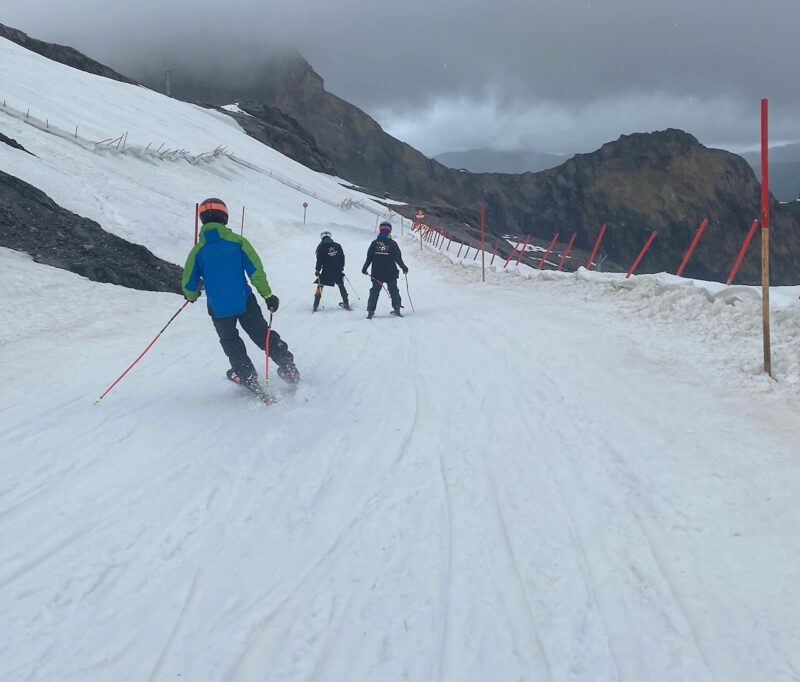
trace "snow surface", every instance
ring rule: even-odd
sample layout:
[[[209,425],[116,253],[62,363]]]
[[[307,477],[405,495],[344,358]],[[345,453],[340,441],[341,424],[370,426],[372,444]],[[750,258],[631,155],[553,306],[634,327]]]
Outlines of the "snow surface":
[[[247,210],[245,231],[263,257],[271,283],[282,302],[274,324],[296,355],[303,387],[269,409],[223,378],[227,365],[202,303],[186,307],[139,365],[96,407],[93,400],[136,357],[181,304],[182,298],[98,284],[0,248],[0,465],[0,680],[800,680],[800,507],[798,309],[795,289],[774,292],[776,382],[760,374],[759,308],[754,290],[671,278],[552,273],[495,264],[482,284],[476,261],[421,248],[410,236],[401,237],[416,314],[389,319],[385,297],[374,321],[362,319],[367,280],[357,272],[381,206],[249,139],[225,116],[63,67],[0,39],[1,96],[18,112],[0,116],[0,127],[38,157],[0,145],[0,166],[48,192],[57,202],[179,263],[191,246],[193,202],[213,194]],[[349,256],[348,273],[360,295],[353,314],[338,309],[335,290],[326,288],[321,311],[311,316],[313,255],[320,229],[331,229]],[[41,119],[59,111],[61,129],[86,131],[82,142],[29,124],[17,115],[29,108]],[[229,152],[193,163],[144,151],[151,140],[196,155],[224,145]],[[125,151],[91,145],[129,131]],[[309,200],[309,225],[302,224],[303,200]]]

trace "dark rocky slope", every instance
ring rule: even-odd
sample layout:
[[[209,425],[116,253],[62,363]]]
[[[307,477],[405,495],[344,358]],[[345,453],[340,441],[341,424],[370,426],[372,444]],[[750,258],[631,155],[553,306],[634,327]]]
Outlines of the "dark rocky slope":
[[[156,257],[145,247],[133,244],[104,230],[95,222],[77,215],[57,205],[47,195],[24,181],[0,171],[0,246],[28,253],[37,262],[68,270],[94,281],[116,284],[140,290],[180,293],[181,268]]]
[[[92,59],[71,47],[45,42],[31,37],[19,30],[0,24],[0,37],[5,38],[25,48],[49,59],[86,72],[122,82],[137,85],[135,81]]]

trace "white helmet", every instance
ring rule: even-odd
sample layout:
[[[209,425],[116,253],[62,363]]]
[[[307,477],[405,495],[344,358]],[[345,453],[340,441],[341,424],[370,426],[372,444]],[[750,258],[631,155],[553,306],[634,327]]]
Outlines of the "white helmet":
[[[326,237],[330,237],[332,236],[330,231],[325,230],[320,233],[320,239],[322,239]]]

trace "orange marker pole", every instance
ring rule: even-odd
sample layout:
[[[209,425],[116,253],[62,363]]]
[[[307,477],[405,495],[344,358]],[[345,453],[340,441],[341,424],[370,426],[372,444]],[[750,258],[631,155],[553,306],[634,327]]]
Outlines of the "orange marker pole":
[[[561,271],[565,263],[569,253],[572,247],[578,233],[573,233],[561,258],[557,267],[557,271]]]
[[[708,224],[708,218],[704,218],[699,227],[678,269],[676,273],[677,276],[681,276],[697,244]]]

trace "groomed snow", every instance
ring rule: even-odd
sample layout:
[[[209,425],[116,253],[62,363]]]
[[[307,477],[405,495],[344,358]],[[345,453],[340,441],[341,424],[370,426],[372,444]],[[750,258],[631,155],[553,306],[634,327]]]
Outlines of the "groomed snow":
[[[460,265],[401,235],[416,314],[389,319],[385,296],[374,321],[363,319],[366,279],[358,272],[380,206],[252,141],[217,114],[59,66],[0,39],[4,95],[20,111],[60,112],[101,140],[129,129],[129,152],[97,151],[0,113],[0,127],[38,157],[0,145],[0,165],[79,213],[180,263],[191,245],[193,203],[209,194],[223,197],[233,212],[247,205],[245,232],[263,257],[271,283],[282,302],[274,324],[296,354],[304,385],[269,409],[224,379],[225,361],[202,302],[186,308],[138,366],[96,407],[93,400],[141,351],[182,303],[180,296],[139,292],[98,284],[0,248],[0,421],[0,679],[45,680],[719,680],[798,680],[800,657],[798,391],[796,292],[787,290],[775,315],[776,382],[759,375],[758,308],[751,295],[659,276],[623,283],[615,276],[491,271],[483,284],[473,261]],[[348,273],[361,297],[352,313],[340,310],[332,288],[323,295],[324,310],[311,315],[313,253],[320,229],[331,229],[348,254]],[[199,164],[157,159],[141,151],[151,138],[197,154],[225,144],[233,154]],[[302,225],[301,201],[310,201],[309,224]],[[335,207],[348,199],[366,202],[347,211]]]

